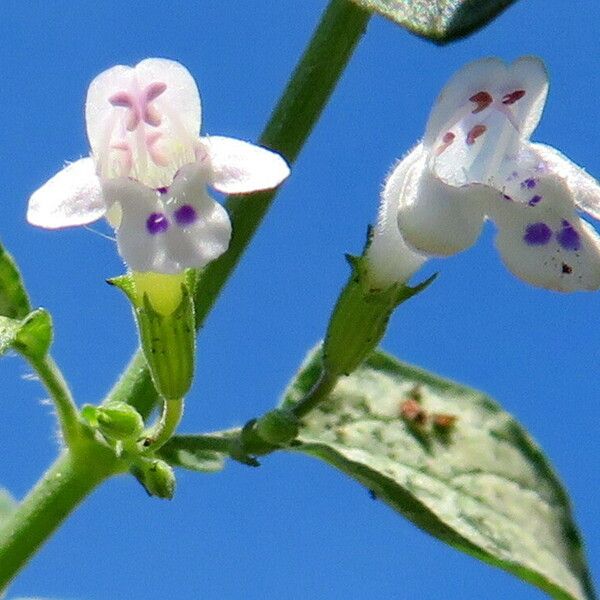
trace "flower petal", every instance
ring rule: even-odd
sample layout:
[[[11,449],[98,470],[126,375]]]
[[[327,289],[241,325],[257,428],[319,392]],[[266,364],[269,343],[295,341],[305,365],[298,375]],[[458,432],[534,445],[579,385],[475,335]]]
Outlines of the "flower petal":
[[[106,206],[99,178],[96,176],[94,162],[90,157],[79,160],[68,165],[32,194],[28,204],[27,217],[28,222],[36,226],[52,229],[89,224],[101,218],[106,213]]]
[[[372,286],[386,288],[396,283],[402,283],[408,280],[415,271],[420,268],[427,258],[408,247],[403,238],[398,227],[397,220],[398,206],[407,171],[422,155],[422,146],[419,145],[395,166],[387,180],[382,194],[377,224],[373,229],[372,236],[366,251],[366,257],[370,265],[369,274]]]
[[[566,182],[558,176],[544,176],[537,183],[537,193],[541,199],[534,204],[498,200],[490,210],[490,215],[499,228],[496,245],[507,268],[519,277],[534,285],[559,291],[592,290],[600,288],[600,237],[591,226],[577,216],[572,195]]]
[[[553,147],[543,144],[535,143],[530,145],[533,150],[538,154],[546,165],[549,172],[565,179],[568,186],[574,198],[576,205],[595,219],[600,221],[600,183],[583,169],[574,163]]]
[[[511,65],[505,65],[497,59],[489,58],[470,64],[456,74],[444,88],[429,119],[424,144],[431,154],[431,167],[434,173],[448,184],[459,186],[475,182],[493,186],[499,172],[504,173],[506,164],[512,161],[539,121],[547,93],[547,75],[542,62],[534,57],[523,57]]]
[[[202,268],[227,250],[231,234],[231,224],[226,210],[206,194],[206,174],[200,165],[190,164],[180,169],[171,189],[162,192],[154,190],[126,178],[108,181],[105,185],[107,197],[121,205],[122,217],[117,233],[117,240],[120,254],[132,270],[143,272],[178,273],[187,268]]]
[[[151,187],[169,186],[178,168],[195,160],[195,148],[199,133],[201,107],[197,87],[190,73],[179,63],[165,59],[146,59],[133,68],[119,65],[102,73],[93,80],[89,88],[86,103],[86,118],[88,137],[97,163],[98,173],[105,179],[129,176]]]
[[[448,185],[432,174],[427,165],[428,157],[426,152],[421,152],[419,157],[410,166],[402,176],[393,172],[383,194],[395,194],[398,198],[398,226],[402,236],[409,245],[418,251],[428,255],[447,256],[459,252],[472,245],[480,234],[488,201],[491,197],[495,198],[497,194],[485,186],[475,185],[456,187]]]
[[[290,175],[290,170],[286,162],[279,154],[247,142],[231,138],[219,136],[209,136],[201,139],[202,145],[209,157],[212,171],[211,185],[220,192],[232,194],[247,193],[274,188]]]

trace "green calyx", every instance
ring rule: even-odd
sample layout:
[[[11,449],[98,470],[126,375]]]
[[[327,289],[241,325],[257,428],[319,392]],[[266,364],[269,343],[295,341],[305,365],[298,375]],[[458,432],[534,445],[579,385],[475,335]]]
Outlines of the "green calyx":
[[[150,273],[133,273],[109,280],[111,284],[120,288],[131,301],[138,326],[141,346],[152,376],[153,382],[158,392],[167,400],[181,399],[185,396],[191,385],[195,366],[195,322],[193,296],[195,281],[193,273],[189,272],[173,275]]]
[[[353,372],[377,346],[384,334],[390,317],[397,306],[423,290],[433,281],[435,275],[415,287],[410,287],[403,283],[396,283],[384,289],[374,288],[371,283],[368,264],[364,256],[357,257],[346,255],[352,271],[349,279],[339,297],[330,320],[325,338],[323,359],[326,372],[335,375],[347,375]]]

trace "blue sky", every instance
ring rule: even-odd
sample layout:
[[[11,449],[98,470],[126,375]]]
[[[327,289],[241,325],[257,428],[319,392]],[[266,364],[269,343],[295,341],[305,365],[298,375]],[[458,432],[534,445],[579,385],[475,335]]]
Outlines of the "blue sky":
[[[521,0],[481,33],[441,49],[374,16],[354,58],[255,241],[224,292],[200,337],[197,377],[181,427],[190,432],[238,425],[272,407],[308,349],[322,336],[334,301],[348,274],[343,254],[361,250],[366,225],[375,218],[380,184],[393,161],[407,151],[422,134],[432,101],[447,78],[465,62],[492,54],[510,60],[527,53],[542,56],[552,76],[549,100],[534,139],[554,145],[598,177],[600,172],[598,5],[592,0],[558,6],[543,0]],[[163,56],[183,62],[197,79],[203,101],[203,132],[256,140],[326,3],[320,0],[300,2],[205,0],[199,2],[159,1],[80,3],[5,0],[0,8],[0,131],[0,165],[4,186],[0,239],[19,261],[35,304],[49,308],[55,320],[54,352],[81,403],[101,400],[137,344],[126,301],[103,281],[123,271],[113,243],[84,229],[50,233],[31,228],[23,218],[30,193],[67,161],[88,153],[82,110],[88,83],[97,73],[115,64],[132,64],[148,56]],[[543,594],[430,538],[370,497],[362,487],[313,459],[282,454],[269,457],[259,470],[233,464],[216,476],[180,473],[177,494],[172,503],[149,499],[132,478],[115,478],[95,493],[31,563],[12,587],[10,597],[33,595],[65,599],[256,598],[384,598],[539,599]],[[436,285],[397,311],[382,346],[402,359],[490,393],[528,428],[553,462],[571,494],[595,574],[599,574],[600,518],[597,498],[599,464],[597,382],[599,293],[564,295],[531,288],[506,272],[493,247],[489,225],[475,247],[451,259],[429,263],[424,272],[441,271]],[[53,417],[40,386],[24,377],[29,372],[20,359],[13,357],[1,361],[2,400],[0,482],[20,498],[56,455]]]

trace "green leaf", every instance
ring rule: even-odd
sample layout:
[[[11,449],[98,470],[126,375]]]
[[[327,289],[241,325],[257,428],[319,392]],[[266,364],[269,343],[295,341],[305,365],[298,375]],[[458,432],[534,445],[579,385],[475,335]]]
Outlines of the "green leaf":
[[[40,359],[44,357],[48,350],[52,340],[52,321],[49,313],[43,309],[37,309],[21,320],[0,316],[0,356],[10,349],[14,349],[30,359]]]
[[[340,379],[331,397],[305,417],[293,450],[322,459],[364,484],[380,499],[424,530],[452,546],[510,572],[562,600],[590,600],[595,597],[583,554],[582,542],[574,522],[566,493],[540,449],[516,420],[485,395],[402,363],[377,351],[354,374]],[[300,400],[317,380],[321,369],[321,352],[320,348],[311,354],[284,396],[283,407],[288,408]]]
[[[22,280],[21,276],[11,255],[7,253],[0,244],[0,315],[15,319],[23,319],[31,310],[30,302]]]
[[[4,489],[0,488],[0,525],[16,507],[17,504],[13,497]]]
[[[468,35],[484,26],[506,8],[516,0],[362,0],[350,0],[363,9],[381,14],[415,34],[441,44],[449,42]]]
[[[187,436],[176,436],[170,439],[156,454],[174,467],[180,467],[199,472],[217,472],[223,469],[225,464],[225,455],[210,449],[205,449],[202,439],[197,439],[192,435]]]

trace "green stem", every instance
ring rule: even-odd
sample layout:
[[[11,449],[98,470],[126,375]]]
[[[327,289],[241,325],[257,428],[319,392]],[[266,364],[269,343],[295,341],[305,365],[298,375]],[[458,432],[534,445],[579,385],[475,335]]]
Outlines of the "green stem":
[[[76,444],[81,434],[81,428],[78,410],[67,383],[58,367],[50,355],[47,355],[40,359],[28,358],[31,364],[49,393],[55,405],[58,419],[65,444],[70,447]]]
[[[298,403],[293,406],[291,410],[294,415],[299,418],[307,414],[321,402],[325,399],[335,387],[340,375],[332,374],[325,369],[317,381],[311,389]]]
[[[184,399],[174,400],[165,399],[163,405],[161,417],[154,427],[146,433],[144,444],[149,451],[156,451],[166,443],[173,435],[182,418],[184,406]]]
[[[18,572],[64,520],[96,486],[108,477],[120,470],[112,452],[96,443],[86,442],[85,446],[79,445],[78,451],[74,453],[70,450],[65,450],[48,471],[22,502],[0,527],[0,595]]]
[[[276,107],[260,138],[262,144],[282,154],[292,164],[310,134],[350,59],[356,46],[366,27],[370,13],[348,0],[332,0],[325,12],[320,23],[293,74],[284,93]],[[236,195],[228,198],[226,205],[232,221],[233,234],[228,251],[217,260],[208,265],[200,277],[195,298],[196,322],[200,328],[214,304],[225,283],[233,271],[275,198],[275,190],[244,196]]]

